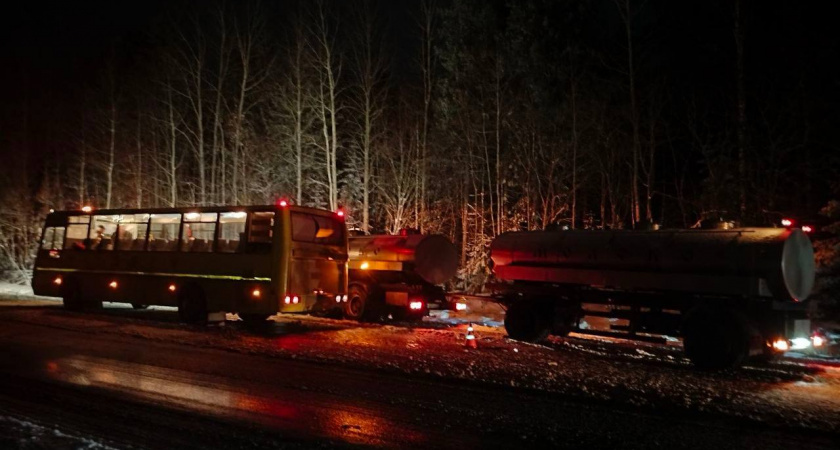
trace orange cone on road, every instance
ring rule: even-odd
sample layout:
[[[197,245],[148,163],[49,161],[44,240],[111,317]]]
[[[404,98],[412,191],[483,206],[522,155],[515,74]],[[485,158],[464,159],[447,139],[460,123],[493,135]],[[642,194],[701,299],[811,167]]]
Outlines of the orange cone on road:
[[[472,324],[473,323],[469,323],[467,330],[465,343],[465,347],[475,349],[477,348],[477,342],[473,333],[474,330]]]

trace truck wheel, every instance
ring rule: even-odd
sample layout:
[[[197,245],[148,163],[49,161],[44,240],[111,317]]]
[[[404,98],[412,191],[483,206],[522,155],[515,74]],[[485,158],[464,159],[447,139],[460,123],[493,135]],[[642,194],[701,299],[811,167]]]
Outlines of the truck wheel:
[[[195,285],[187,285],[181,292],[178,299],[178,312],[180,320],[185,323],[194,324],[202,324],[207,322],[207,310],[205,297],[201,288]]]
[[[739,367],[749,354],[749,347],[750,341],[748,329],[744,320],[734,312],[723,310],[703,309],[695,312],[687,317],[683,333],[685,354],[697,368],[712,370],[718,370]]]
[[[360,321],[366,317],[365,312],[367,304],[368,294],[366,289],[359,285],[351,285],[348,290],[348,299],[344,306],[344,317],[348,319]]]
[[[546,339],[550,331],[551,327],[546,314],[540,314],[540,309],[536,305],[524,303],[513,303],[508,308],[505,315],[504,323],[508,336],[513,339],[528,342],[538,342]]]

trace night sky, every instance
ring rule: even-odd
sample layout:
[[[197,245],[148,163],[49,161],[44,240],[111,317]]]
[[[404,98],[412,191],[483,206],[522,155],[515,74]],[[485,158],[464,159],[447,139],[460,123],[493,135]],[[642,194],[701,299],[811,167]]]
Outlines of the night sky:
[[[23,147],[30,156],[30,166],[49,154],[68,150],[67,133],[77,125],[86,90],[96,85],[112,49],[119,54],[119,72],[126,73],[143,66],[153,27],[173,12],[202,3],[147,1],[14,2],[5,7],[0,20],[0,90],[2,101],[0,108],[0,152],[7,158],[20,155]],[[762,103],[771,115],[796,108],[809,119],[813,151],[829,158],[840,143],[837,132],[840,78],[835,68],[839,55],[835,18],[826,2],[771,2],[745,1],[746,21],[746,75],[749,107]],[[644,67],[655,68],[652,73],[639,72],[640,83],[644,84],[646,76],[668,85],[671,92],[691,91],[701,97],[720,98],[720,117],[732,117],[734,54],[729,1],[650,1],[638,20],[646,34],[636,37],[646,48],[640,59],[648,60]],[[621,24],[613,3],[605,0],[578,22],[561,25],[578,29],[592,45],[621,51]],[[397,56],[411,53],[412,37],[401,34],[406,17],[415,4],[388,3],[387,9]],[[275,14],[282,14],[283,7],[268,1]],[[505,2],[497,2],[503,10]]]

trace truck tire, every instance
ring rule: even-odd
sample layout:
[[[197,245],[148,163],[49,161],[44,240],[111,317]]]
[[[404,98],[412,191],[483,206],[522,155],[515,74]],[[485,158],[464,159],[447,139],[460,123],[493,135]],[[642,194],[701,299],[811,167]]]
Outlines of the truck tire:
[[[203,290],[199,286],[193,285],[187,285],[181,291],[178,298],[178,310],[179,318],[182,322],[190,324],[204,324],[207,320],[207,310],[206,301]]]
[[[360,321],[367,317],[366,312],[368,300],[368,292],[362,285],[354,284],[348,287],[348,299],[344,306],[344,317],[347,319]]]
[[[697,368],[709,370],[719,370],[739,367],[749,354],[750,336],[746,321],[736,312],[724,309],[701,308],[688,314],[683,328],[684,348],[685,354]]]
[[[549,308],[542,308],[537,304],[519,302],[515,302],[508,306],[505,316],[504,323],[508,336],[513,339],[526,342],[539,342],[546,339],[551,329],[550,316],[546,314],[544,310]]]

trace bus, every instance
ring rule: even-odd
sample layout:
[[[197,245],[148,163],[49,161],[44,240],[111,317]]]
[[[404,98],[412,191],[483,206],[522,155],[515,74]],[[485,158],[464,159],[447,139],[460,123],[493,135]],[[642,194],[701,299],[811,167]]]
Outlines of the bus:
[[[35,264],[32,284],[35,295],[61,297],[66,309],[77,311],[101,307],[102,302],[131,303],[136,309],[154,305],[177,307],[180,320],[187,323],[206,323],[209,314],[236,313],[245,321],[262,321],[277,313],[340,313],[347,301],[347,234],[343,213],[278,203],[270,206],[236,206],[151,209],[114,209],[94,211],[87,207],[80,211],[55,211],[47,215]]]

